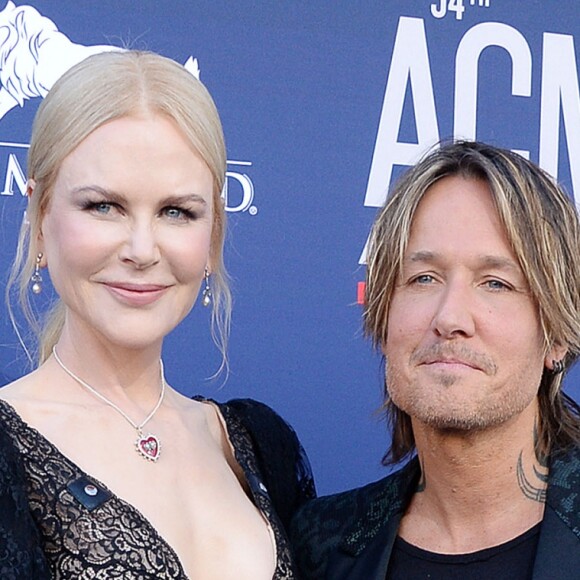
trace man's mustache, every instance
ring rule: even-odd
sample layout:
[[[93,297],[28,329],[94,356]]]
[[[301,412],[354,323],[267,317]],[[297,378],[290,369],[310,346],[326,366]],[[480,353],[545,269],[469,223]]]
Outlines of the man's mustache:
[[[485,354],[475,351],[463,345],[453,345],[438,343],[429,346],[416,349],[411,355],[410,362],[414,364],[429,364],[437,362],[456,362],[468,365],[482,371],[486,374],[494,376],[497,372],[497,366],[491,357]]]

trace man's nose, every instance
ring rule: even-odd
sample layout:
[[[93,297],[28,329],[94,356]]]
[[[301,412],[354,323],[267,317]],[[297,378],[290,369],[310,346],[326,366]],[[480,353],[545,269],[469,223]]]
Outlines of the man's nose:
[[[473,336],[475,329],[473,288],[469,284],[458,282],[451,282],[444,286],[442,293],[440,294],[432,322],[432,328],[437,335],[448,339]]]

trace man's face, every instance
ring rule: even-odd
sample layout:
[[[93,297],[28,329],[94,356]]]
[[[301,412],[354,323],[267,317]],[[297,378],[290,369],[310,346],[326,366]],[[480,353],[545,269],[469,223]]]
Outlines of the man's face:
[[[542,333],[537,310],[526,281],[501,225],[487,184],[482,181],[453,176],[442,179],[431,187],[421,202],[414,218],[400,278],[394,291],[390,308],[387,337],[383,347],[387,362],[387,386],[393,402],[414,419],[436,428],[465,430],[482,429],[498,425],[521,413],[535,399],[544,365],[554,353],[545,356]]]

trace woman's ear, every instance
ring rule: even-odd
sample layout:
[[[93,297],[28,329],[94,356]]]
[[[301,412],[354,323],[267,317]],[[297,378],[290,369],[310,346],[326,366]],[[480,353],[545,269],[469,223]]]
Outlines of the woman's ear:
[[[33,178],[29,178],[26,183],[26,194],[28,198],[28,204],[30,205],[33,194],[36,187],[36,182]],[[43,243],[42,228],[42,224],[40,224],[40,228],[36,236],[36,252],[44,254]],[[42,267],[46,267],[46,257],[43,256],[40,266]],[[28,217],[26,215],[25,219],[28,221]],[[30,226],[30,222],[28,222],[29,228]]]
[[[29,178],[26,183],[26,196],[30,198],[33,194],[36,184],[35,180],[31,178]]]

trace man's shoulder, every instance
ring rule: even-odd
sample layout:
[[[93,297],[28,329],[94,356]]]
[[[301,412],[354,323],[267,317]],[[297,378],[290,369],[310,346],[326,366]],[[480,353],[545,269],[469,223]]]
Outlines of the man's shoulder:
[[[580,485],[580,444],[565,450],[557,450],[551,454],[551,474],[550,479],[552,484],[564,487],[567,487]]]
[[[577,580],[580,567],[580,448],[576,447],[571,449],[551,451],[550,468],[545,511],[541,526],[534,567],[534,578],[542,579]]]
[[[349,522],[354,522],[361,514],[365,513],[373,506],[384,515],[384,511],[390,511],[394,510],[394,505],[400,494],[400,481],[405,478],[407,467],[364,486],[326,496],[320,497],[309,502],[302,508],[297,519],[298,522],[304,521],[308,526],[319,525],[336,529],[335,524],[340,524],[340,527],[348,526]]]
[[[580,447],[576,446],[565,451],[556,451],[552,456],[547,501],[549,506],[580,540]]]
[[[302,507],[293,520],[291,530],[292,542],[298,557],[300,567],[305,578],[314,578],[323,576],[323,569],[330,553],[339,549],[356,556],[377,534],[394,517],[398,517],[404,510],[415,487],[414,483],[418,475],[418,461],[412,460],[408,465],[380,480],[355,489],[311,500]]]

